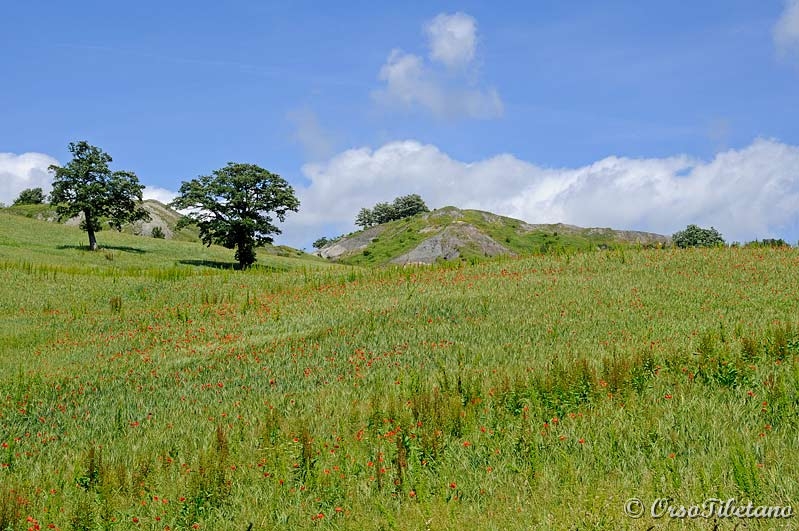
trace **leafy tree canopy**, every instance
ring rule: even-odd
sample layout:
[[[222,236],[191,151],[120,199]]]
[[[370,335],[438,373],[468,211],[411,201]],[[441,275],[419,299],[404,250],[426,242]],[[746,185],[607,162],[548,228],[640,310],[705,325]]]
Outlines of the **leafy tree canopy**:
[[[216,170],[210,175],[183,182],[177,198],[169,205],[173,208],[190,211],[178,222],[178,228],[194,223],[198,226],[203,243],[210,246],[213,242],[236,250],[236,258],[241,268],[247,268],[256,261],[255,246],[273,242],[272,235],[282,233],[274,223],[276,217],[282,223],[288,211],[297,212],[300,204],[291,186],[281,177],[255,165],[231,162],[223,168]]]
[[[356,218],[355,224],[365,229],[369,227],[412,216],[422,212],[427,212],[430,210],[418,194],[412,194],[395,198],[392,203],[381,202],[376,204],[372,209],[362,208]]]
[[[680,248],[697,247],[715,247],[724,245],[725,242],[721,234],[714,228],[707,229],[691,224],[683,230],[676,233],[672,236],[672,240],[675,245]]]
[[[51,165],[49,169],[54,175],[52,192],[50,198],[60,220],[71,218],[83,213],[82,229],[87,231],[91,250],[97,250],[95,232],[102,229],[103,218],[114,228],[120,231],[124,224],[142,220],[147,222],[150,218],[148,212],[141,207],[143,185],[140,184],[136,175],[128,171],[110,171],[108,164],[113,161],[110,155],[84,141],[69,144],[69,150],[73,156],[72,160],[64,166]]]
[[[326,237],[320,237],[320,238],[314,241],[312,245],[314,249],[320,249],[324,247],[329,244],[332,240]]]
[[[45,202],[46,198],[42,188],[38,187],[23,190],[19,195],[17,199],[14,200],[13,205],[43,204]]]

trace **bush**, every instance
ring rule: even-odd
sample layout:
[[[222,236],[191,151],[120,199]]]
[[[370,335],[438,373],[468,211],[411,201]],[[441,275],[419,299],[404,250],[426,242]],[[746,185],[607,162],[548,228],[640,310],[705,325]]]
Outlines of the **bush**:
[[[165,234],[163,230],[160,226],[156,226],[152,229],[151,233],[152,237],[158,239],[165,239]]]
[[[46,196],[41,187],[29,189],[24,189],[13,203],[14,206],[18,205],[37,204],[41,204],[45,202]]]
[[[680,248],[697,247],[712,247],[723,246],[725,242],[721,234],[714,228],[707,229],[691,224],[685,229],[676,233],[672,236],[672,240],[675,245]]]
[[[791,246],[783,239],[774,239],[768,238],[761,241],[755,240],[751,242],[747,242],[744,247],[770,247],[774,248],[787,247]]]

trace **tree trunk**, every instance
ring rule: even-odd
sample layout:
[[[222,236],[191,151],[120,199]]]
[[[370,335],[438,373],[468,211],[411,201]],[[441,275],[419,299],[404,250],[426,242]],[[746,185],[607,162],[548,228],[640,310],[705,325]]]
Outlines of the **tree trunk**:
[[[95,232],[93,226],[93,219],[88,215],[84,212],[86,228],[88,233],[89,241],[89,247],[91,251],[97,251],[97,244]]]

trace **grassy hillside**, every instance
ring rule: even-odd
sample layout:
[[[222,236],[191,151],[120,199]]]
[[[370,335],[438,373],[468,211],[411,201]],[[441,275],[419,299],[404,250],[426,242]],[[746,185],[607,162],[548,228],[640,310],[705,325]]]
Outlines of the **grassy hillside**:
[[[151,222],[139,222],[123,226],[123,233],[151,237],[152,229],[157,226],[165,233],[167,239],[173,239],[181,241],[196,242],[200,241],[198,230],[194,227],[187,227],[176,231],[176,224],[182,215],[156,200],[144,200],[143,207],[151,214]],[[41,220],[53,222],[57,222],[57,215],[54,207],[49,204],[25,204],[11,206],[2,210],[6,213]],[[78,225],[79,221],[76,219],[65,221],[69,225]]]
[[[42,222],[25,226],[0,217],[0,529],[192,529],[229,530],[302,529],[539,529],[543,530],[710,529],[714,521],[653,519],[648,511],[659,497],[690,506],[711,497],[797,508],[799,488],[799,294],[795,289],[799,252],[791,249],[631,250],[499,259],[475,265],[451,263],[425,268],[365,269],[305,266],[280,272],[231,270],[173,264],[189,260],[231,261],[231,251],[102,232],[100,244],[112,246],[113,259],[69,247],[83,244],[82,232]],[[719,520],[717,529],[790,529],[796,520],[731,520]],[[625,499],[641,498],[647,513],[639,520],[624,515]],[[166,266],[191,273],[160,274]]]
[[[457,239],[457,254],[460,259],[473,260],[499,254],[514,254],[523,255],[592,250],[599,248],[629,247],[638,243],[650,244],[663,243],[668,239],[653,234],[609,229],[588,229],[561,224],[541,225],[532,225],[519,220],[481,211],[445,207],[434,211],[395,221],[345,237],[331,245],[354,243],[352,250],[335,258],[344,263],[363,265],[372,264],[384,264],[403,256],[427,240],[443,234],[443,239]]]
[[[21,216],[0,211],[0,263],[13,264],[29,264],[34,267],[72,268],[78,270],[120,271],[124,274],[147,270],[181,269],[186,274],[191,274],[199,267],[232,268],[234,263],[234,251],[217,246],[206,247],[198,242],[170,241],[108,230],[97,233],[101,250],[97,252],[87,252],[88,241],[86,233],[75,226],[59,224]],[[289,248],[269,246],[257,249],[258,257],[257,267],[269,270],[285,270],[300,267],[323,267],[327,265],[322,259]],[[27,205],[31,207],[42,207],[42,205]]]

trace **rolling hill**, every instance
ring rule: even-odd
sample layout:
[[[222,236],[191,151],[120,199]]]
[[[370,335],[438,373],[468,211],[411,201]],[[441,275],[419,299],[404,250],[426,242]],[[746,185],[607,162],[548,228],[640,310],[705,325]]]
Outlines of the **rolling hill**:
[[[171,240],[148,237],[133,234],[133,228],[129,227],[122,232],[107,229],[98,233],[100,252],[87,252],[87,235],[72,222],[62,224],[53,222],[52,211],[47,205],[26,205],[23,210],[18,207],[0,210],[0,263],[18,264],[24,263],[87,271],[101,269],[135,272],[147,268],[157,268],[212,267],[222,269],[232,268],[234,251],[215,245],[207,247],[196,238],[192,241],[185,236]],[[274,270],[287,270],[305,267],[330,267],[326,261],[302,251],[283,246],[264,246],[257,249],[258,260],[255,268]],[[146,207],[161,210],[158,219],[154,214],[152,223],[174,223],[177,218],[163,205],[154,201],[147,201]]]
[[[584,228],[563,224],[530,224],[523,221],[478,210],[465,210],[449,206],[434,211],[376,226],[338,238],[320,249],[317,254],[330,260],[351,264],[430,264],[440,260],[449,260],[457,258],[472,259],[504,255],[508,256],[636,245],[645,246],[662,246],[669,243],[670,237],[652,233],[604,228]]]
[[[149,213],[152,219],[148,222],[137,222],[123,227],[123,232],[140,236],[150,237],[156,227],[160,228],[166,239],[173,239],[181,241],[200,242],[198,231],[191,226],[177,231],[176,224],[182,215],[159,201],[149,199],[142,202],[143,206]],[[56,222],[57,218],[54,206],[47,204],[34,204],[32,205],[17,205],[6,208],[4,212],[45,221]],[[80,218],[76,217],[65,221],[65,224],[76,226],[80,224]]]

